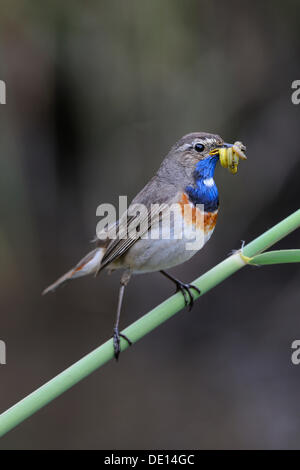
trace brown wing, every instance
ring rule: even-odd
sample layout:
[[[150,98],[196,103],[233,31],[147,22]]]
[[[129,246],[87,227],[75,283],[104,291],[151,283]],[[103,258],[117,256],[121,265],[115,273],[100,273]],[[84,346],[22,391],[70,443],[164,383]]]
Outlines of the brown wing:
[[[178,190],[173,184],[167,185],[164,181],[162,187],[162,182],[156,175],[134,199],[128,209],[127,213],[124,214],[119,221],[116,228],[116,238],[110,241],[104,255],[98,272],[123,255],[126,251],[151,228],[161,215],[164,209],[163,205],[173,200],[174,197]],[[147,210],[135,216],[131,216],[130,213],[135,204],[143,204]],[[136,232],[136,227],[139,227],[138,236]],[[151,204],[155,204],[154,208]]]
[[[111,241],[108,246],[101,262],[99,272],[105,267],[120,257],[139,239],[148,231],[153,223],[162,211],[160,207],[157,207],[156,209],[141,215],[131,216],[125,215],[123,220],[118,225],[117,230],[116,239]],[[121,238],[125,233],[127,238]]]

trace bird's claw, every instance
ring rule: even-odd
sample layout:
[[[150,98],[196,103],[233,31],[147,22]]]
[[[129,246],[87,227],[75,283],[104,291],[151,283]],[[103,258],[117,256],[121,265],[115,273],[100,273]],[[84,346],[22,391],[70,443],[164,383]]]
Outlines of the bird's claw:
[[[185,306],[189,306],[189,310],[190,312],[194,304],[194,298],[191,291],[193,288],[200,296],[201,292],[200,289],[194,285],[192,284],[186,283],[180,282],[182,281],[177,281],[176,284],[176,292],[180,291],[183,295],[185,304]]]
[[[131,340],[125,335],[119,332],[118,328],[114,328],[113,338],[114,354],[115,359],[118,360],[120,352],[121,352],[120,345],[120,338],[122,338],[127,341],[130,347],[132,344]]]

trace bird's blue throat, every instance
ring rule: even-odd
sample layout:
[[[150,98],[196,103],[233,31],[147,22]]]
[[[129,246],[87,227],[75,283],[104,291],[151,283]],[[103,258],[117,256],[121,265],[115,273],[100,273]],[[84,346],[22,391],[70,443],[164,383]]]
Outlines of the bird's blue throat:
[[[215,170],[216,165],[219,158],[218,155],[214,155],[198,162],[193,175],[194,179],[194,184],[186,187],[185,191],[189,199],[194,205],[199,204],[204,204],[204,210],[208,212],[212,212],[218,209],[219,205],[219,199],[218,190],[213,178]]]

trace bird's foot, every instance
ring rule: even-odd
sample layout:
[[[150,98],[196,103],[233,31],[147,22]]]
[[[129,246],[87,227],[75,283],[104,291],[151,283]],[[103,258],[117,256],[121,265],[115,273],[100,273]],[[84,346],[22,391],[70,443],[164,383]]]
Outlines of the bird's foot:
[[[127,341],[130,347],[132,344],[131,340],[125,335],[121,333],[120,333],[118,328],[114,328],[113,337],[114,355],[115,359],[118,360],[120,352],[121,352],[120,345],[120,338],[122,338]]]
[[[190,312],[194,304],[194,298],[192,293],[192,289],[194,289],[198,294],[202,294],[199,288],[192,284],[186,283],[184,283],[178,280],[176,280],[176,292],[180,291],[183,295],[185,303],[185,307],[189,305],[189,310]]]

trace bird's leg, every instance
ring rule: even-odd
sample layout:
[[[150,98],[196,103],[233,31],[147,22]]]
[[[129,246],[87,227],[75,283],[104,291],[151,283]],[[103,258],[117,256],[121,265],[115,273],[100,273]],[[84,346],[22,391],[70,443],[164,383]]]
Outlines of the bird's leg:
[[[119,325],[121,308],[125,289],[130,279],[131,275],[130,271],[125,271],[121,278],[120,285],[117,311],[116,320],[113,332],[113,336],[114,356],[117,361],[120,353],[120,337],[127,341],[131,347],[132,343],[127,336],[119,332]]]
[[[180,291],[183,295],[185,303],[185,306],[189,305],[189,311],[191,310],[194,304],[194,299],[191,290],[194,289],[198,294],[202,294],[199,288],[192,284],[186,283],[184,283],[176,278],[172,276],[168,273],[162,270],[160,272],[169,279],[176,284],[176,292]]]

